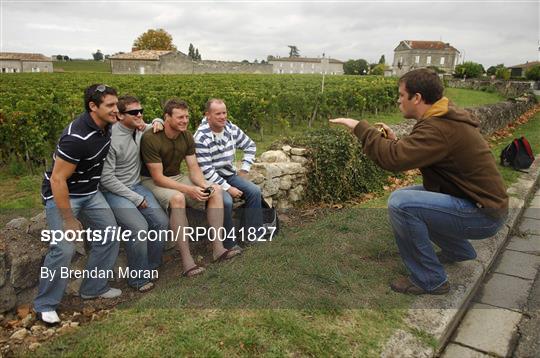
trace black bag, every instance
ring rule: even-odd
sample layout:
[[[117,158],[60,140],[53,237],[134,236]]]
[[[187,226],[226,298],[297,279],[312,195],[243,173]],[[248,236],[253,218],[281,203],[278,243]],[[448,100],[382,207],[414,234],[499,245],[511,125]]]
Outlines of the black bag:
[[[276,209],[275,208],[270,206],[264,199],[265,198],[261,198],[261,202],[263,210],[263,226],[267,228],[271,227],[275,228],[272,237],[274,237],[278,234],[280,226],[279,224],[279,220]],[[271,232],[267,230],[267,234]]]
[[[529,143],[526,138],[522,136],[521,138],[516,138],[508,145],[501,151],[500,157],[500,161],[501,165],[506,166],[512,166],[516,170],[528,169],[534,161],[534,155],[531,147]]]

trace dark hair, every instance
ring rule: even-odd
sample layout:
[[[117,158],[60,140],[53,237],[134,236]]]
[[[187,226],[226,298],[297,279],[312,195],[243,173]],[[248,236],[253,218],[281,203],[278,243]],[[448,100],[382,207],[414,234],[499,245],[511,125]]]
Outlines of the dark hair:
[[[163,113],[163,114],[164,119],[166,114],[167,114],[172,117],[173,110],[177,108],[180,109],[188,110],[189,108],[186,102],[182,100],[173,98],[167,101],[164,106]]]
[[[442,98],[444,89],[443,85],[437,73],[432,70],[422,68],[424,69],[418,69],[405,73],[399,80],[399,84],[403,83],[410,99],[417,93],[421,94],[422,98],[426,104],[432,104]]]
[[[92,111],[90,108],[89,103],[92,102],[99,107],[103,101],[103,98],[107,95],[112,95],[117,96],[117,91],[112,87],[106,85],[100,84],[94,84],[85,89],[84,94],[84,100],[85,108],[88,113]]]
[[[224,103],[224,101],[222,99],[218,98],[212,98],[208,100],[205,105],[205,112],[209,112],[211,107],[212,103],[216,102],[217,103]]]
[[[140,103],[139,99],[133,96],[129,95],[124,95],[126,96],[119,97],[117,105],[120,114],[121,113],[125,113],[127,106],[133,103]]]

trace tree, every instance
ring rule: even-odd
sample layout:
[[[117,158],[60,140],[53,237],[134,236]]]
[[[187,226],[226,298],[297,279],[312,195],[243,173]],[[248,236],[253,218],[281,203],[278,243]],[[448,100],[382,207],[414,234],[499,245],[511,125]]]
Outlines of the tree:
[[[69,56],[65,55],[63,57],[64,62],[65,61],[69,61],[70,60]]]
[[[536,65],[531,67],[525,72],[525,76],[527,79],[536,81],[540,80],[540,65]]]
[[[498,79],[509,80],[510,78],[510,70],[504,67],[505,66],[496,69],[495,76]]]
[[[197,60],[201,60],[201,56],[199,52],[198,48],[195,49],[194,59]]]
[[[92,54],[94,60],[97,61],[103,61],[104,57],[103,53],[99,49],[96,51],[97,52]]]
[[[139,36],[133,43],[133,47],[139,50],[169,50],[176,51],[176,47],[172,43],[172,37],[169,33],[162,29],[150,29],[144,33]]]
[[[362,59],[354,60],[351,59],[346,62],[343,66],[344,70],[344,74],[351,75],[366,75],[369,69],[369,66],[366,60]]]
[[[381,56],[378,63],[381,64],[385,64],[385,56],[384,54],[382,55]]]
[[[505,68],[504,64],[499,64],[495,66],[491,66],[486,70],[487,75],[491,76],[496,74],[496,71],[500,68]]]
[[[288,45],[289,49],[290,47],[289,57],[300,57],[299,49],[294,45]]]
[[[470,61],[469,62],[465,62],[462,64],[456,66],[454,76],[460,78],[472,78],[479,77],[485,72],[483,67],[481,64]]]
[[[372,70],[371,68],[370,74],[373,75],[384,75],[385,67],[385,65],[383,64],[377,64]]]
[[[268,55],[267,57],[267,61],[271,61],[275,59],[275,56],[271,55]]]
[[[188,56],[193,59],[194,59],[195,54],[194,47],[190,42],[188,52]]]
[[[56,55],[56,59],[59,61],[62,61],[63,60],[63,56],[61,55]]]

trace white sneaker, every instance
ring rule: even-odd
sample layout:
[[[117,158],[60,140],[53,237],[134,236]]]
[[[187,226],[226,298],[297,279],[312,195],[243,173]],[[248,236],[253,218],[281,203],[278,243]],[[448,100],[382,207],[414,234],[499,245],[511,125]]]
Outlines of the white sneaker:
[[[42,321],[48,324],[55,324],[60,322],[61,321],[56,311],[52,311],[40,312],[39,314]]]
[[[82,294],[80,294],[80,297],[84,299],[88,299],[101,298],[110,299],[118,297],[122,294],[122,291],[119,289],[113,288],[109,288],[109,290],[102,294],[98,296],[90,296]]]

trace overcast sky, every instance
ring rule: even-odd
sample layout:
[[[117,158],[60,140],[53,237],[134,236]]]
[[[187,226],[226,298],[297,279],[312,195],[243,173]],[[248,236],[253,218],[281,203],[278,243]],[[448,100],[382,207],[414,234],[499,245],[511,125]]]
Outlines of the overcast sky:
[[[383,53],[388,64],[392,62],[394,49],[401,40],[441,40],[449,43],[460,51],[465,60],[480,62],[486,67],[500,63],[510,66],[539,59],[539,1],[382,1],[197,1],[50,1],[0,0],[1,12],[0,50],[8,52],[34,52],[48,55],[63,54],[75,58],[91,58],[91,53],[99,49],[106,54],[130,51],[134,40],[142,33],[151,28],[163,28],[171,34],[178,49],[186,53],[190,42],[199,49],[203,59],[222,60],[266,59],[267,55],[288,56],[288,45],[297,45],[302,56],[315,57],[323,54],[342,60],[364,58],[370,62],[376,62]]]

